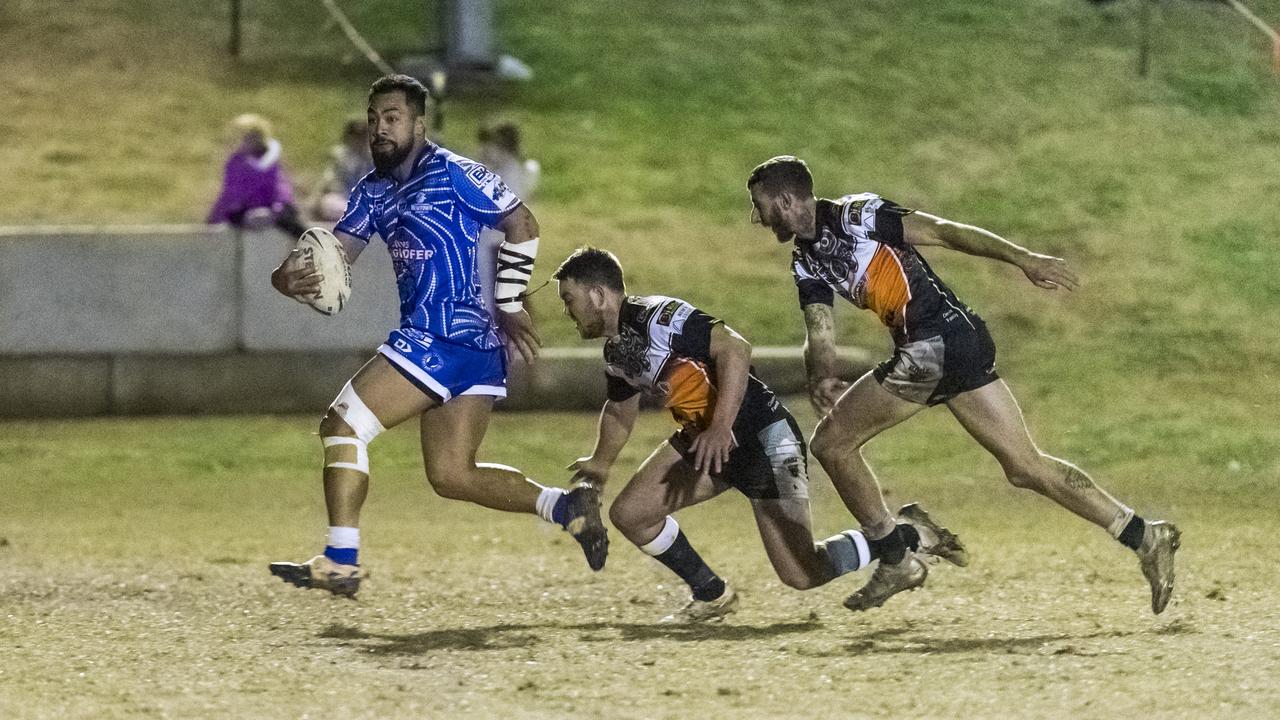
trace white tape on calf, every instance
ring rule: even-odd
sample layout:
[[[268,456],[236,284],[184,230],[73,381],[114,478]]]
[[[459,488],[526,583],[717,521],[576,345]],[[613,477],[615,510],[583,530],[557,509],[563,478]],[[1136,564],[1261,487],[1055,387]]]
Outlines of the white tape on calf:
[[[351,445],[356,447],[356,459],[355,463],[338,461],[326,462],[325,468],[344,468],[358,471],[368,475],[369,471],[367,448],[367,443],[357,438],[334,436],[322,438],[323,445],[326,451],[331,447],[341,445]]]

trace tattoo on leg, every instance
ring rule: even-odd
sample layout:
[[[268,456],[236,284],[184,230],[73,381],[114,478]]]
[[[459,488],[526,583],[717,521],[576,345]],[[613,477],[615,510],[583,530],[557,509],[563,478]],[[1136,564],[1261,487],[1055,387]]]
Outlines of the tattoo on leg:
[[[1064,477],[1066,484],[1073,489],[1078,491],[1085,492],[1093,489],[1096,487],[1093,481],[1082,471],[1077,468],[1069,466]]]

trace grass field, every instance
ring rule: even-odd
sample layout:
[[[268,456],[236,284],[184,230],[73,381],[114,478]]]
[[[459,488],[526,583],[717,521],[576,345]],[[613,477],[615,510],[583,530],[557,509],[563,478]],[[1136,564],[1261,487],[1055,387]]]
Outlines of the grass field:
[[[1280,633],[1269,557],[1277,529],[1275,472],[1239,464],[1208,474],[1185,472],[1181,458],[1152,459],[1142,471],[1123,457],[1094,451],[1092,440],[1034,411],[1047,448],[1078,460],[1143,513],[1176,519],[1185,531],[1174,600],[1164,615],[1154,617],[1135,559],[1101,532],[1002,482],[996,466],[939,410],[876,441],[870,451],[894,502],[921,500],[967,540],[975,559],[968,568],[934,567],[927,586],[864,615],[849,614],[839,602],[865,579],[865,572],[803,594],[774,579],[741,497],[726,496],[681,515],[683,527],[711,564],[740,587],[741,611],[720,627],[670,628],[655,621],[684,601],[673,576],[616,535],[606,570],[592,576],[569,536],[528,516],[503,515],[436,498],[422,482],[415,427],[391,431],[373,446],[374,486],[364,517],[365,561],[373,575],[357,603],[289,588],[265,573],[268,560],[307,557],[321,546],[324,520],[312,417],[0,423],[0,461],[6,467],[0,577],[0,716],[7,718],[200,717],[476,717],[684,718],[697,717],[1269,717],[1280,713]],[[483,458],[517,464],[545,481],[564,482],[563,464],[587,450],[595,419],[585,413],[496,415]],[[647,413],[619,465],[608,496],[669,429],[668,419]],[[851,524],[828,482],[818,471],[814,491],[815,528],[828,535]],[[793,401],[806,428],[813,418]]]
[[[1044,449],[1075,460],[1142,513],[1175,520],[1185,531],[1175,602],[1156,618],[1135,561],[1102,533],[1001,482],[997,467],[939,410],[889,433],[870,448],[895,501],[918,499],[966,538],[976,558],[969,569],[936,568],[927,588],[863,616],[839,606],[861,577],[800,594],[773,579],[741,499],[724,498],[681,519],[710,562],[744,590],[743,610],[725,627],[668,630],[654,623],[683,600],[668,576],[618,537],[607,570],[591,577],[570,538],[527,519],[442,502],[423,485],[414,431],[395,430],[374,445],[375,486],[364,523],[372,580],[358,604],[289,589],[265,574],[266,561],[309,557],[323,540],[315,417],[0,422],[0,717],[862,717],[1280,717],[1280,621],[1272,563],[1280,471],[1280,244],[1280,85],[1257,33],[1215,2],[1160,2],[1151,77],[1136,77],[1137,2],[1095,7],[1081,0],[870,0],[842,8],[818,2],[669,3],[535,0],[501,3],[504,47],[535,69],[531,84],[449,99],[446,143],[466,153],[479,120],[497,111],[521,120],[546,176],[535,209],[544,230],[540,281],[572,247],[589,241],[620,253],[634,291],[678,294],[726,320],[758,345],[798,344],[803,334],[783,249],[748,224],[744,176],[757,161],[784,151],[807,157],[826,196],[869,189],[1067,258],[1085,279],[1074,294],[1035,291],[1015,269],[936,250],[927,259],[990,323],[1008,377]],[[248,1],[244,59],[225,56],[226,3],[8,0],[0,4],[0,225],[199,222],[218,184],[225,121],[246,110],[273,118],[301,185],[314,181],[342,118],[360,110],[372,74],[312,0]],[[559,484],[567,461],[588,451],[591,415],[498,414],[485,454]],[[354,21],[389,58],[417,51],[435,35],[418,0],[343,0]],[[828,534],[851,523],[821,474],[816,472],[815,527]],[[842,340],[884,350],[888,339],[871,318],[839,312]],[[647,415],[620,467],[632,467],[668,431],[662,418]],[[550,345],[578,342],[545,294],[536,309]],[[1260,15],[1280,23],[1280,0],[1249,0]]]

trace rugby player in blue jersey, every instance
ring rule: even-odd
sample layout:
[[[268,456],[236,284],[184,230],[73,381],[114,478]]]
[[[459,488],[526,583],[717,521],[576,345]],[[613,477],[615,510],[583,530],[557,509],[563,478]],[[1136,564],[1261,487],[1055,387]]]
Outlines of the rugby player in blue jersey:
[[[582,547],[593,571],[604,567],[608,540],[599,514],[599,491],[585,483],[568,491],[540,486],[512,467],[475,462],[495,399],[506,396],[506,350],[532,362],[541,343],[522,302],[537,252],[539,226],[534,216],[499,178],[482,165],[437,146],[425,138],[426,89],[414,77],[391,74],[374,82],[369,91],[368,120],[375,169],[353,189],[346,212],[333,229],[352,263],[375,233],[389,246],[400,297],[401,322],[369,362],[343,387],[319,426],[324,452],[323,482],[330,527],[325,552],[303,563],[272,562],[270,572],[299,587],[324,589],[338,595],[355,596],[361,582],[359,517],[369,486],[368,444],[383,430],[419,417],[426,479],[439,495],[505,511],[534,513],[569,530]],[[284,295],[304,301],[318,290],[320,278],[295,249],[272,274],[272,285]],[[492,227],[506,235],[499,254],[494,307],[487,307],[476,275],[477,241],[482,227]]]

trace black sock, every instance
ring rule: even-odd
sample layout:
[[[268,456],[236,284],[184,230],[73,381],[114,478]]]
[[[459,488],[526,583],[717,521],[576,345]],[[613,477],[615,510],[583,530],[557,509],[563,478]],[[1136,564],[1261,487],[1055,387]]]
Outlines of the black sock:
[[[715,574],[692,547],[681,529],[669,549],[654,557],[660,562],[670,569],[690,586],[694,599],[705,601],[713,600],[724,594],[725,582]]]
[[[872,559],[879,559],[882,563],[891,564],[896,564],[902,561],[908,549],[908,545],[902,525],[895,525],[894,529],[886,536],[877,540],[867,539]],[[918,545],[918,532],[915,539]]]
[[[1142,541],[1146,524],[1144,519],[1135,513],[1118,538],[1119,542],[1131,549],[1138,550]]]
[[[920,549],[921,538],[917,528],[908,523],[899,523],[897,526],[900,533],[902,533],[904,542],[909,549],[914,552]]]

